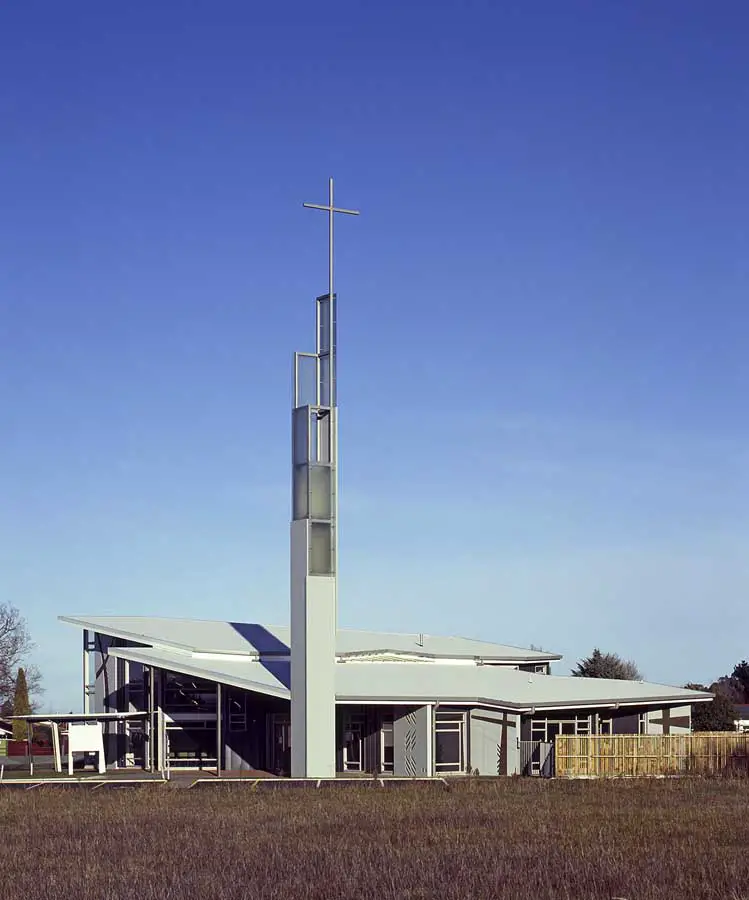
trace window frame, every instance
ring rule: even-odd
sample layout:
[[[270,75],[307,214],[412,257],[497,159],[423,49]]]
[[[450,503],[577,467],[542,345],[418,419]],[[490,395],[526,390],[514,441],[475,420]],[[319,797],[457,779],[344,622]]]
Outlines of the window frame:
[[[434,768],[435,774],[461,774],[465,772],[467,756],[466,737],[467,733],[466,722],[466,712],[459,710],[435,711],[434,732]],[[438,734],[458,734],[458,761],[442,762],[438,761]]]
[[[589,736],[592,732],[591,715],[579,715],[574,717],[564,719],[558,718],[546,718],[542,719],[535,717],[531,719],[531,740],[551,744],[556,736]],[[549,726],[558,730],[549,738]],[[570,726],[573,726],[573,731],[569,731]]]

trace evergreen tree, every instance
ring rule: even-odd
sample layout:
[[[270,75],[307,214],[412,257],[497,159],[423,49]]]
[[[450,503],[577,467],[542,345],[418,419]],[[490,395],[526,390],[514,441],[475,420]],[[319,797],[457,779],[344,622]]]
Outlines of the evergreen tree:
[[[29,698],[28,686],[24,669],[20,667],[15,682],[15,687],[13,703],[13,716],[31,715],[31,709]],[[13,739],[17,741],[22,741],[27,739],[27,725],[26,721],[13,719]]]
[[[723,691],[719,689],[714,691],[714,698],[712,702],[705,702],[692,705],[691,716],[692,730],[696,732],[723,731],[734,731],[737,712],[731,698]],[[690,690],[707,691],[712,689],[696,683],[690,683],[684,686]]]
[[[602,678],[624,680],[643,680],[643,676],[634,662],[630,660],[624,660],[616,653],[603,653],[599,648],[595,648],[590,656],[579,661],[571,673],[574,677]]]
[[[745,704],[749,704],[749,661],[743,660],[735,666],[732,675],[732,680],[740,686],[743,696],[740,702]]]

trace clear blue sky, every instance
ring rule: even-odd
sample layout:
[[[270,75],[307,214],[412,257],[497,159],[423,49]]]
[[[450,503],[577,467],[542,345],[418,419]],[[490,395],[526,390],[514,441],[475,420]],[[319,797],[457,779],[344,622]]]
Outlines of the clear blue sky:
[[[477,0],[461,3],[250,3],[245,0],[166,0],[120,3],[25,0],[0,12],[0,596],[21,608],[30,623],[47,686],[46,708],[80,708],[79,634],[55,621],[58,613],[127,613],[286,622],[288,615],[289,424],[291,352],[313,347],[313,299],[326,285],[325,218],[300,204],[325,201],[327,176],[335,175],[339,203],[363,210],[338,226],[341,438],[341,625],[460,634],[563,651],[567,668],[595,645],[635,658],[650,679],[673,683],[716,678],[749,652],[749,311],[749,9],[744,2]]]

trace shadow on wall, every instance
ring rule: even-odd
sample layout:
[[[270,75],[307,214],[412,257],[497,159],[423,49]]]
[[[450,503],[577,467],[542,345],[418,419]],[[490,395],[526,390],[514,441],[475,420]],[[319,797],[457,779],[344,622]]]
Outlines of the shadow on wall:
[[[282,684],[290,690],[290,661],[283,659],[273,659],[273,656],[289,656],[290,648],[265,627],[257,624],[230,622],[231,627],[259,653],[261,665]]]

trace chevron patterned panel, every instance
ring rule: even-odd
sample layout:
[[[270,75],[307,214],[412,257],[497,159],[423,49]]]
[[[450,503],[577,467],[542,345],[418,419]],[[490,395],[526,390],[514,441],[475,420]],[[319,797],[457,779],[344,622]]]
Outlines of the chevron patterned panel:
[[[404,761],[406,774],[412,777],[416,775],[416,765],[415,754],[417,738],[415,727],[411,727],[405,734],[404,741]]]

